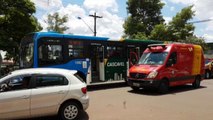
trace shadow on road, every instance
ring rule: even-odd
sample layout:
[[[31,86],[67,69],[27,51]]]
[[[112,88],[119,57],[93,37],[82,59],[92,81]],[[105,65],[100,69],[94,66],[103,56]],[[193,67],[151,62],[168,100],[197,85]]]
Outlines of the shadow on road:
[[[58,116],[47,116],[45,117],[31,118],[30,120],[60,120]],[[88,116],[87,112],[83,111],[80,113],[80,118],[77,120],[89,120],[89,116]],[[30,119],[18,119],[21,120],[28,120]]]
[[[157,91],[157,89],[141,89],[137,91],[133,91],[133,90],[128,91],[129,93],[140,94],[152,96],[159,96],[171,94],[175,95],[175,94],[183,92],[191,91],[201,89],[206,88],[206,86],[201,86],[201,87],[196,89],[191,86],[193,85],[184,85],[182,86],[170,87],[169,92],[166,94],[162,94]]]
[[[103,90],[116,88],[127,87],[128,86],[127,83],[123,82],[118,82],[120,83],[113,83],[103,84],[91,85],[87,86],[88,90],[88,91],[92,91]]]

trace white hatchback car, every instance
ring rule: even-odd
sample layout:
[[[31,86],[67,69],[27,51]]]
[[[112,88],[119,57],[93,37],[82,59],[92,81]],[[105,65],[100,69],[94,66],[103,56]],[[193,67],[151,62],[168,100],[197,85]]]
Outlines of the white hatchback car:
[[[86,110],[89,105],[89,97],[88,97],[86,85],[77,74],[77,71],[73,71],[61,69],[49,68],[37,68],[33,69],[27,69],[19,70],[12,72],[6,76],[0,79],[0,119],[8,119],[27,118],[43,116],[54,115],[58,114],[61,119],[66,120],[74,120],[79,118],[79,114],[81,110]]]

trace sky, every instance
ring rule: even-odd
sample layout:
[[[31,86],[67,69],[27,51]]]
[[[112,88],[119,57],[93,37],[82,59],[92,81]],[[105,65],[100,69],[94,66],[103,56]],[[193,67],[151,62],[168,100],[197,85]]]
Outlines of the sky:
[[[109,37],[111,39],[117,40],[121,39],[124,30],[123,28],[123,24],[128,15],[126,8],[126,0],[30,0],[35,3],[36,7],[36,11],[35,15],[44,29],[42,31],[46,31],[47,24],[45,22],[47,19],[47,15],[57,12],[62,16],[67,15],[68,17],[68,21],[65,25],[70,28],[64,33],[79,35],[86,35],[93,36],[94,32],[94,18],[89,16],[94,14],[96,11],[96,15],[103,17],[101,18],[97,18],[97,36]],[[209,42],[213,42],[213,0],[161,0],[165,4],[161,12],[163,16],[167,23],[172,20],[172,19],[177,13],[181,11],[181,9],[190,5],[194,5],[193,9],[195,12],[195,16],[191,21],[197,21],[209,19],[212,19],[212,21],[199,23],[194,23],[195,27],[195,34],[199,37],[204,37],[207,43]],[[82,19],[78,19],[79,16]]]

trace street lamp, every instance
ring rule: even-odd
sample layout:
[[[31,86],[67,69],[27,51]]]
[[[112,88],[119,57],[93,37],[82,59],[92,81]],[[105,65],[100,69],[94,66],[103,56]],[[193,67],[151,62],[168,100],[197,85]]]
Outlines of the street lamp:
[[[95,11],[94,15],[89,15],[89,16],[94,18],[94,30],[92,30],[92,28],[80,17],[76,17],[79,19],[83,21],[94,34],[95,37],[97,32],[96,31],[96,19],[99,18],[104,18],[101,16],[97,16]]]
[[[95,37],[95,33],[92,29],[81,17],[77,17],[78,19],[83,21],[86,26],[87,24],[87,26],[94,34]]]

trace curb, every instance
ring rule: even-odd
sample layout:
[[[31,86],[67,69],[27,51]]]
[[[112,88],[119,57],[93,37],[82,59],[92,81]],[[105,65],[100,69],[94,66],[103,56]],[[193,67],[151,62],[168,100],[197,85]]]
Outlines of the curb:
[[[87,86],[88,91],[92,91],[99,90],[109,89],[121,87],[125,87],[128,86],[126,82],[122,81],[123,82],[114,82],[100,83],[96,83],[88,85]]]

